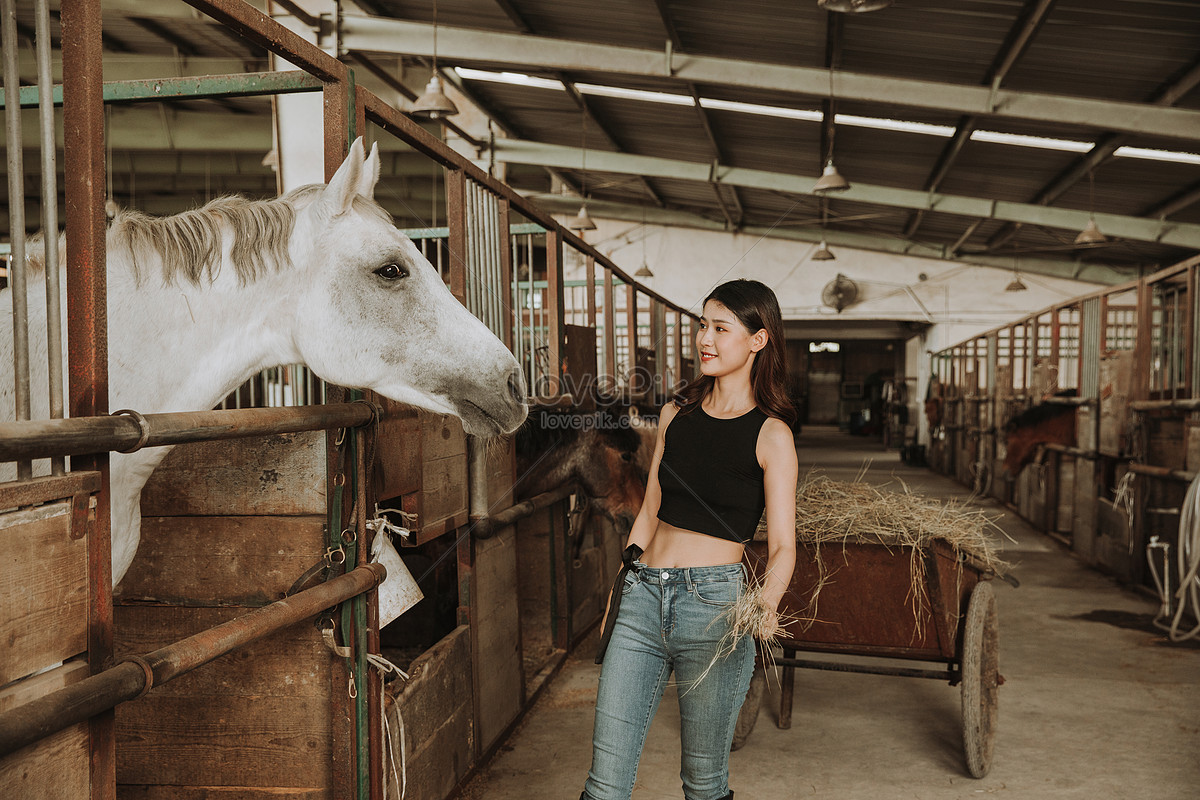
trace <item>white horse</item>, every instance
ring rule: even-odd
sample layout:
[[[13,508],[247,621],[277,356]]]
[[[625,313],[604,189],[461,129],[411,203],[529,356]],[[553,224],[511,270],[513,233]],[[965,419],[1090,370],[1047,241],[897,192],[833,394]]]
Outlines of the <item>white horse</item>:
[[[172,217],[152,218],[136,212],[118,213],[107,232],[110,408],[131,408],[143,413],[208,410],[262,368],[303,363],[326,381],[344,386],[371,389],[391,399],[460,417],[468,434],[491,436],[514,431],[526,417],[524,378],[515,359],[500,341],[452,296],[436,271],[372,198],[380,167],[376,147],[367,158],[360,138],[327,186],[305,186],[268,202],[229,197]],[[154,447],[126,455],[111,455],[113,583],[119,582],[133,561],[140,538],[140,494],[145,482],[171,448]],[[0,291],[0,421],[15,417],[11,290]],[[42,280],[29,280],[29,295],[32,386],[46,387],[46,302]],[[401,575],[390,575],[380,588],[381,619],[400,588]],[[34,419],[48,417],[46,391],[33,391]],[[385,534],[381,535],[384,565],[401,563]],[[13,480],[15,467],[0,464],[0,480]]]

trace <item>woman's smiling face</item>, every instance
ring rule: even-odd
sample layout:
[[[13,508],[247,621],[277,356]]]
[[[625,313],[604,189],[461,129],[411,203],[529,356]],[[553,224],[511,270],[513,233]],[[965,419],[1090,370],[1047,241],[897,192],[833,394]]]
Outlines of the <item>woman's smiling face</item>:
[[[752,355],[765,346],[765,332],[750,332],[727,307],[715,300],[710,300],[705,304],[696,335],[696,347],[700,360],[700,367],[703,374],[718,377],[734,372],[745,366],[752,360]]]

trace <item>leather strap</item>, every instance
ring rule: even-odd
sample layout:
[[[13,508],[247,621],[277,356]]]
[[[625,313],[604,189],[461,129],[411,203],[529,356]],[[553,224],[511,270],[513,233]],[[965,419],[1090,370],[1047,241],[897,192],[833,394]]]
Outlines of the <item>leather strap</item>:
[[[614,630],[623,594],[622,590],[626,575],[631,571],[639,571],[635,563],[643,554],[643,549],[635,544],[631,544],[622,552],[622,560],[623,566],[618,573],[610,594],[608,611],[595,660],[595,664],[601,664]]]

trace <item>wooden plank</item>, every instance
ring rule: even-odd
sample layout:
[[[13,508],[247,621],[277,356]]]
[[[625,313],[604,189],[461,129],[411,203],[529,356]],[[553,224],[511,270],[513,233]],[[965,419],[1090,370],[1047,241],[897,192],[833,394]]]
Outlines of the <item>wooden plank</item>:
[[[332,659],[314,626],[302,623],[158,687],[138,702],[123,704],[117,708],[118,783],[134,786],[161,786],[298,787],[305,792],[320,790],[318,797],[332,797],[332,724],[329,694]],[[118,656],[145,652],[246,613],[244,609],[128,606],[117,608]]]
[[[90,760],[89,731],[87,723],[81,723],[56,733],[32,745],[0,758],[0,797],[15,800],[72,800],[89,797],[90,789]]]
[[[332,783],[328,753],[332,748],[328,697],[266,696],[239,693],[220,697],[156,695],[153,691],[142,700],[117,707],[117,782],[122,784],[259,786],[264,787],[297,786],[313,789],[328,789]]]
[[[173,696],[198,695],[218,698],[228,695],[328,698],[328,678],[333,660],[314,625],[303,623],[224,656],[201,668],[185,674],[152,690],[154,696]],[[163,606],[120,606],[115,609],[118,632],[117,658],[148,652],[245,614],[249,610],[234,608],[186,608]]]
[[[100,473],[93,471],[79,471],[60,476],[42,476],[25,481],[0,484],[0,510],[39,504],[80,494],[90,494],[98,492],[100,487]]]
[[[521,666],[517,563],[514,528],[509,527],[490,539],[475,541],[473,616],[475,637],[474,666],[477,673],[479,718],[478,738],[481,750],[486,751],[504,732],[520,711],[523,700],[523,679]]]
[[[467,466],[465,457],[454,456],[426,462],[423,467],[423,487],[418,524],[421,528],[434,525],[459,515],[466,514],[468,510],[468,500],[466,470]]]
[[[0,686],[48,666],[87,650],[88,564],[87,540],[71,538],[71,501],[61,501],[53,504],[0,514],[0,538],[5,548],[4,558],[0,560],[0,643]]]
[[[291,515],[324,514],[326,510],[325,481],[325,431],[313,431],[256,438],[180,445],[173,450],[151,476],[142,494],[142,512],[144,516]]]
[[[466,457],[466,435],[460,420],[452,416],[433,413],[421,410],[418,415],[422,434],[422,460],[426,462],[453,457]]]
[[[118,787],[116,797],[120,800],[284,800],[326,800],[330,794],[326,790],[294,786],[268,787],[226,786],[197,786],[193,787],[140,785],[123,785]]]
[[[421,422],[416,409],[384,399],[384,404],[389,416],[376,427],[376,457],[373,478],[376,495],[383,501],[420,491]]]
[[[43,673],[29,677],[6,686],[0,690],[0,713],[16,708],[38,698],[74,683],[90,675],[90,668],[85,661],[75,660]]]
[[[296,579],[317,562],[324,549],[325,517],[315,516],[144,517],[138,554],[125,578],[115,591],[115,602],[148,601],[166,604],[259,606],[281,599]]]
[[[444,800],[473,765],[475,751],[472,718],[471,650],[469,628],[461,625],[415,661],[409,669],[410,680],[388,685],[388,694],[394,705],[388,710],[393,752],[399,753],[399,727],[397,714],[402,715],[407,747],[408,791],[405,800]]]

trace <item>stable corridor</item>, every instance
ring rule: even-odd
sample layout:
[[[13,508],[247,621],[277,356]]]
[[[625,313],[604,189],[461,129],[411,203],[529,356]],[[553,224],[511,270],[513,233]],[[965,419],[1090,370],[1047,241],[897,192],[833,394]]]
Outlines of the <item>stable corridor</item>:
[[[1200,644],[1170,646],[1148,623],[1159,604],[1078,563],[1059,543],[1040,534],[992,500],[982,500],[978,506],[1002,516],[1000,524],[1013,540],[1003,542],[1004,557],[1015,564],[1019,588],[995,581],[999,610],[1001,688],[995,754],[989,776],[977,780],[969,777],[963,761],[959,690],[941,681],[798,669],[791,730],[778,730],[778,683],[775,679],[746,746],[731,755],[731,787],[738,798],[943,799],[995,796],[1026,800],[1123,800],[1130,797],[1181,800],[1200,797]],[[595,633],[577,649],[501,750],[468,784],[462,796],[476,800],[576,800],[589,766],[592,718],[599,667],[593,665]],[[875,483],[902,480],[915,492],[938,498],[968,499],[967,489],[926,469],[901,464],[895,451],[884,451],[876,441],[846,435],[833,428],[807,427],[797,441],[802,473],[813,466],[834,480],[854,480],[869,462],[863,479]],[[649,735],[633,800],[680,798],[678,708],[674,690],[668,690]]]

